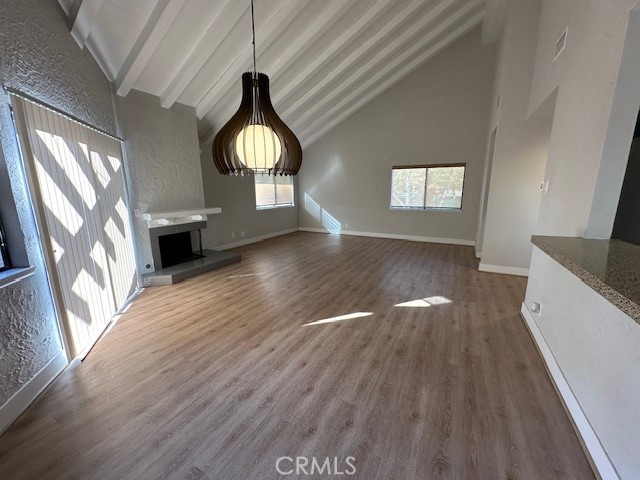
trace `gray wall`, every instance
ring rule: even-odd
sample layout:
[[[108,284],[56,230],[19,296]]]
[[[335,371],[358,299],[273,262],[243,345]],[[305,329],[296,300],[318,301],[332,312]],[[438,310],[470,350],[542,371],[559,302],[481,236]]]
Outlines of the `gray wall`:
[[[476,230],[493,80],[495,53],[493,48],[481,45],[479,27],[399,82],[305,150],[303,163],[299,176],[300,226],[305,227],[428,237],[474,241]],[[467,162],[463,212],[403,211],[390,211],[391,166],[402,164],[452,163]]]
[[[202,237],[205,248],[210,248],[268,235],[298,227],[298,200],[296,206],[256,211],[255,205],[255,193],[253,177],[247,176],[243,177],[225,176],[218,173],[213,163],[211,151],[211,142],[201,145],[201,160],[205,199],[207,207],[221,207],[223,213],[209,216],[208,228],[203,231]],[[241,236],[241,231],[245,231],[245,237]],[[235,240],[231,235],[235,231]],[[294,188],[297,195],[297,184]]]
[[[543,0],[541,13],[535,64],[529,103],[529,111],[535,111],[554,90],[558,91],[547,165],[545,174],[550,184],[549,191],[542,196],[536,234],[606,238],[610,237],[629,152],[640,99],[640,8],[630,16],[632,8],[638,4],[638,0],[617,0],[609,3],[598,0]],[[556,42],[564,28],[568,27],[566,48],[557,61],[553,60]],[[625,61],[621,62],[626,40]]]
[[[499,47],[493,105],[495,106],[487,136],[496,128],[496,137],[482,246],[481,270],[494,271],[498,268],[518,269],[513,272],[526,274],[530,262],[532,246],[529,240],[535,229],[540,205],[540,184],[544,178],[555,96],[551,98],[547,110],[541,119],[527,119],[527,110],[536,53],[540,4],[539,0],[523,2],[514,2],[509,9]]]
[[[630,13],[637,0],[602,2],[598,0],[536,0],[525,2],[511,2],[499,50],[494,106],[500,94],[501,107],[494,111],[490,131],[497,125],[496,149],[482,256],[481,269],[491,265],[518,269],[525,273],[530,261],[531,249],[529,238],[531,234],[608,238],[611,233],[640,100],[640,11]],[[540,110],[549,110],[550,103],[553,117],[543,126],[529,124]],[[556,43],[566,27],[568,32],[565,51],[554,61]],[[548,192],[540,194],[539,184],[544,180],[549,182]]]
[[[132,90],[127,97],[117,97],[117,108],[127,159],[127,174],[131,198],[131,208],[142,213],[203,207],[204,199],[195,108],[175,103],[171,109],[162,108],[158,97]],[[133,216],[136,252],[139,272],[146,273],[154,270],[147,224],[141,218]],[[145,268],[148,263],[152,268]]]
[[[64,14],[56,1],[22,0],[0,0],[0,83],[15,88],[112,133],[116,131],[110,85],[89,53],[80,50],[68,31]],[[25,185],[7,98],[2,94],[0,108],[0,141],[6,161],[7,174],[10,178],[13,194],[30,264],[36,267],[35,275],[10,286],[0,289],[0,406],[62,350],[53,305],[45,272],[39,238]]]

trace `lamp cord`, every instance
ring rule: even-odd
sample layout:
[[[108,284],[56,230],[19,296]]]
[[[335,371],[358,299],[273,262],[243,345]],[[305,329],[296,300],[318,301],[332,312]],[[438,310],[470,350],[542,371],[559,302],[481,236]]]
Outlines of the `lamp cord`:
[[[253,62],[254,78],[257,78],[256,57],[255,36],[255,31],[254,10],[254,2],[255,1],[251,0],[251,10],[252,30],[252,34],[253,56]]]

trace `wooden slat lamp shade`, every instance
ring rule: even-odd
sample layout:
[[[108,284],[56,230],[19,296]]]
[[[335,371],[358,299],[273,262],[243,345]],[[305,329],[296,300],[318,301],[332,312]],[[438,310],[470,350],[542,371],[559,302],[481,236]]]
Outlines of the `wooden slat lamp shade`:
[[[302,148],[296,136],[278,116],[273,108],[269,94],[269,79],[267,74],[249,72],[242,74],[242,99],[239,109],[229,121],[218,133],[213,141],[212,152],[214,163],[220,173],[226,175],[252,175],[257,174],[278,175],[297,175],[302,161]]]

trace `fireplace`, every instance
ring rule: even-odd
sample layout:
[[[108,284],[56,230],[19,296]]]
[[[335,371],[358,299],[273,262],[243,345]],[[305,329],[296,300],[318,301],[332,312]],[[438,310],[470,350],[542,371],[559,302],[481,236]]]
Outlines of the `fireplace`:
[[[197,248],[199,253],[194,253],[191,230],[183,232],[159,236],[158,239],[162,269],[202,257],[201,247]],[[198,238],[200,231],[198,229]]]
[[[143,286],[171,285],[200,274],[226,266],[241,261],[241,254],[203,249],[201,234],[201,230],[207,227],[206,215],[220,213],[220,208],[201,208],[197,209],[147,213],[141,215],[143,219],[147,221],[153,264],[153,270],[143,275]],[[151,270],[151,261],[147,267]]]
[[[203,257],[201,238],[200,232],[202,228],[206,228],[206,222],[201,221],[153,228],[149,230],[152,250],[152,254],[155,270],[160,270],[191,261]]]

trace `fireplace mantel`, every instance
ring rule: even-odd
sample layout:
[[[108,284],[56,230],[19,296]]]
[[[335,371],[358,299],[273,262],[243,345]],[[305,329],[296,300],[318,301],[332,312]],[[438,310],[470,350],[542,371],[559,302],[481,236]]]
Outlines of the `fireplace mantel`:
[[[160,227],[171,225],[185,224],[205,221],[208,214],[217,214],[221,213],[222,209],[218,207],[211,207],[209,208],[198,208],[194,209],[154,212],[150,212],[142,214],[141,217],[146,221],[149,228]]]

